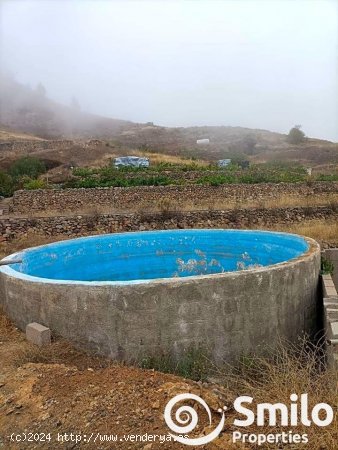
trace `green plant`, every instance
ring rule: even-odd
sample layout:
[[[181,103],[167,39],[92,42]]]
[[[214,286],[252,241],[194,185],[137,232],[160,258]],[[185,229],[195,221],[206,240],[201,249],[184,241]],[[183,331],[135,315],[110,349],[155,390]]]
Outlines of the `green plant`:
[[[334,265],[331,261],[324,257],[322,257],[321,260],[321,274],[323,275],[328,274],[332,275],[334,271]]]
[[[197,381],[203,381],[207,379],[210,371],[210,366],[206,350],[200,347],[192,347],[184,353],[182,357],[178,359],[169,353],[162,353],[161,355],[148,357],[143,358],[140,364],[141,367],[147,369],[154,369],[161,372],[174,374]]]
[[[93,173],[93,169],[89,168],[74,168],[72,172],[73,175],[76,176],[82,177],[84,178],[92,175]]]
[[[0,195],[5,197],[9,197],[14,194],[13,193],[15,189],[14,181],[10,175],[2,171],[0,171]]]
[[[39,179],[30,179],[23,183],[23,185],[24,189],[31,190],[40,189],[44,189],[48,188],[48,186],[45,180]]]
[[[9,173],[15,178],[19,178],[23,176],[27,176],[30,178],[35,179],[40,175],[46,172],[46,168],[43,162],[37,158],[28,156],[25,156],[15,161],[9,168]]]

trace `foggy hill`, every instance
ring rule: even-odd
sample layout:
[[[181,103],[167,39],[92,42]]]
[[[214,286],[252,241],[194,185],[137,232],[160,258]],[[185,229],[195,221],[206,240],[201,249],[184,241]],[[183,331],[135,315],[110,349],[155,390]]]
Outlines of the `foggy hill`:
[[[286,135],[265,130],[226,126],[172,127],[157,126],[152,123],[139,124],[124,120],[111,119],[80,111],[76,104],[72,108],[62,105],[48,98],[44,88],[40,83],[35,89],[23,85],[8,76],[0,75],[0,129],[14,131],[11,136],[3,130],[0,134],[0,141],[13,140],[18,133],[27,133],[43,139],[60,139],[85,140],[93,138],[109,141],[117,153],[123,149],[128,153],[128,149],[151,151],[174,155],[212,160],[240,155],[258,162],[277,160],[297,161],[308,164],[325,164],[338,162],[338,153],[337,144],[317,139],[307,138],[305,142],[299,145],[290,145],[287,141]],[[102,146],[91,149],[92,159],[98,160],[110,150],[102,141]],[[68,149],[62,158],[72,158],[80,163],[84,156],[70,155]],[[201,146],[196,143],[197,139],[210,139],[209,145]],[[84,146],[78,141],[75,146],[77,150]]]
[[[65,138],[71,138],[110,137],[122,131],[130,125],[131,122],[101,117],[96,115],[83,112],[76,107],[68,107],[53,101],[47,97],[44,87],[40,84],[34,89],[19,83],[9,76],[0,74],[0,125],[21,132],[33,134],[46,139]]]

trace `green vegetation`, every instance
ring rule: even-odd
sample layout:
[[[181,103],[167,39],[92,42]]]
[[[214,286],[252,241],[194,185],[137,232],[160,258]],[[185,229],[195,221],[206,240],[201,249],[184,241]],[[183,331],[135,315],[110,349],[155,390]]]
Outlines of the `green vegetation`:
[[[333,263],[324,257],[322,257],[321,260],[321,274],[323,275],[327,274],[332,275],[334,271],[334,267]]]
[[[338,174],[320,174],[316,177],[316,181],[329,181],[327,182],[334,181],[338,181]]]
[[[201,348],[189,348],[179,360],[176,360],[172,355],[168,353],[152,357],[146,357],[141,361],[140,366],[145,369],[153,369],[165,373],[171,373],[197,381],[205,381],[210,373],[210,362],[207,356],[207,352]]]
[[[154,173],[155,174],[167,171],[178,172],[199,171],[214,170],[218,170],[217,165],[211,164],[203,166],[198,164],[192,160],[191,163],[179,164],[168,162],[162,162],[152,165],[148,168],[140,168],[129,166],[123,166],[117,169],[112,165],[107,166],[100,168],[75,168],[73,171],[73,175],[83,177],[87,177],[93,175],[100,175],[111,178],[125,173],[129,174],[139,173],[150,174]]]
[[[43,162],[37,158],[26,156],[15,161],[9,168],[7,172],[0,171],[0,195],[7,197],[12,196],[15,190],[24,188],[27,189],[33,189],[46,188],[47,186],[43,180],[37,179],[40,175],[46,172],[46,168]]]
[[[48,187],[46,182],[45,180],[37,179],[33,179],[27,178],[23,184],[24,189],[30,190],[39,189],[45,189]]]
[[[0,171],[0,194],[1,196],[8,197],[12,195],[14,191],[14,183],[12,177],[8,174],[2,171]]]
[[[209,184],[215,186],[228,183],[243,183],[247,184],[262,183],[299,182],[307,180],[307,174],[306,169],[301,166],[296,165],[292,166],[281,164],[257,164],[243,170],[239,170],[237,166],[231,165],[224,169],[223,173],[215,175],[208,175],[199,179],[196,183],[203,184]]]
[[[224,168],[220,168],[214,164],[204,165],[197,164],[193,159],[190,163],[180,164],[169,162],[161,162],[148,168],[123,167],[118,169],[111,165],[100,168],[75,168],[72,173],[72,178],[59,187],[66,188],[126,187],[147,186],[159,186],[187,184],[198,184],[216,186],[224,184],[241,183],[247,184],[262,183],[286,183],[322,181],[338,181],[338,173],[332,174],[321,174],[309,177],[305,168],[296,163],[278,162],[259,164],[253,164],[247,167],[240,160],[236,160]],[[14,162],[7,172],[0,171],[0,195],[7,197],[13,195],[14,190],[23,189],[43,189],[48,187],[45,181],[41,179],[40,175],[46,172],[45,164],[38,159],[27,156]],[[194,172],[194,176],[184,176],[189,172]]]
[[[163,186],[171,184],[175,184],[168,176],[162,175],[145,176],[143,175],[127,177],[122,173],[118,173],[115,169],[115,173],[110,173],[103,171],[102,172],[85,176],[79,177],[64,184],[64,187],[71,188],[83,188],[106,187],[121,187],[144,186]]]
[[[46,168],[43,162],[37,158],[28,156],[25,156],[15,161],[11,166],[9,170],[9,174],[14,178],[17,179],[21,177],[26,176],[32,179],[36,179],[40,175],[46,172]]]
[[[309,181],[309,177],[305,168],[298,164],[286,163],[279,162],[260,164],[254,164],[249,167],[243,168],[238,163],[233,163],[225,168],[220,168],[214,165],[204,166],[198,166],[193,162],[189,164],[180,165],[171,163],[161,163],[154,165],[150,168],[145,168],[123,167],[117,170],[114,166],[109,166],[101,168],[80,168],[73,171],[74,178],[63,186],[66,187],[82,188],[97,187],[114,187],[145,186],[154,185],[156,186],[174,184],[172,185],[191,183],[216,186],[224,184],[237,183],[253,184],[256,183],[278,183],[285,182],[289,183]],[[312,177],[310,181],[338,181],[338,174],[336,175],[320,175],[316,177]],[[201,172],[201,176],[192,180],[187,181],[184,176],[176,177],[181,172],[189,172],[187,171]],[[176,174],[175,178],[170,174]]]

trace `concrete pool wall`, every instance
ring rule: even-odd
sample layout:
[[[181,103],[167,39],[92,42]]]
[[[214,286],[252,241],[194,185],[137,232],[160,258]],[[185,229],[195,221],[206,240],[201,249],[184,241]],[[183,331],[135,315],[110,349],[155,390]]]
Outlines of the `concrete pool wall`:
[[[317,330],[317,298],[320,263],[320,246],[311,239],[306,238],[307,250],[295,258],[268,266],[251,268],[247,270],[182,277],[173,277],[123,282],[95,281],[61,281],[21,274],[10,267],[1,267],[0,272],[0,303],[10,318],[23,330],[29,322],[38,322],[50,328],[54,334],[63,336],[78,346],[115,359],[130,361],[137,360],[145,356],[155,356],[161,353],[172,353],[179,359],[189,348],[201,346],[207,350],[213,360],[219,364],[223,361],[234,362],[242,355],[251,353],[262,354],[276,346],[280,338],[295,342],[303,333],[314,334]],[[12,256],[17,258],[20,253]]]

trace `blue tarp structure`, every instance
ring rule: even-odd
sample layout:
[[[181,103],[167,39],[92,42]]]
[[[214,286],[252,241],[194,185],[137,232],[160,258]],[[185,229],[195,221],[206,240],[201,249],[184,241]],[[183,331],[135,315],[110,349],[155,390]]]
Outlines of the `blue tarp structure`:
[[[217,163],[218,167],[222,167],[222,168],[226,167],[231,163],[231,159],[225,159],[221,160],[217,160],[219,161]]]
[[[149,167],[149,158],[144,157],[130,156],[125,156],[121,157],[118,157],[114,159],[114,165],[116,168],[121,167],[127,166],[132,167]]]

